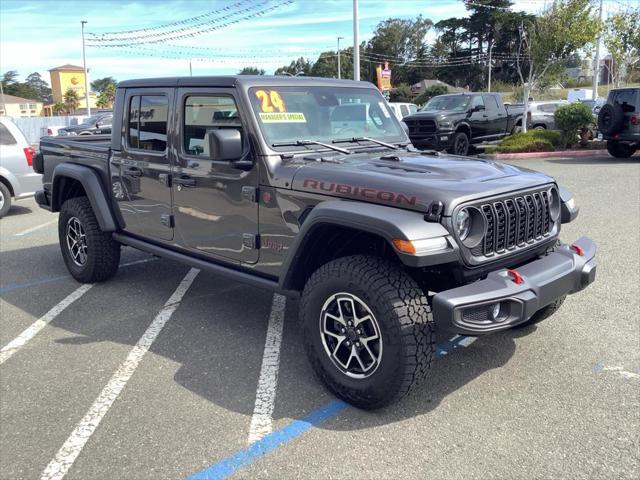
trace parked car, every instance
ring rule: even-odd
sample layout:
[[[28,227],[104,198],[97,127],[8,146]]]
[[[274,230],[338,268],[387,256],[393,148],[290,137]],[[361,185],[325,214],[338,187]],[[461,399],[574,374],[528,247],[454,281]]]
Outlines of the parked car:
[[[42,189],[42,175],[33,171],[32,164],[35,151],[28,143],[22,131],[7,117],[0,117],[0,218],[6,215],[12,205],[12,198],[17,200],[33,196],[37,190]]]
[[[583,103],[587,105],[591,108],[593,113],[596,118],[602,106],[606,103],[606,99],[599,97],[594,100],[590,99],[586,100],[580,100],[581,103]]]
[[[633,155],[640,147],[640,87],[614,89],[609,92],[606,103],[602,107],[598,115],[598,129],[607,143],[607,150],[613,156],[619,158],[627,158]]]
[[[435,353],[435,330],[478,336],[538,322],[557,312],[567,295],[582,290],[596,279],[595,243],[585,236],[568,245],[558,241],[562,224],[574,220],[579,212],[573,196],[545,174],[496,162],[415,151],[378,89],[369,83],[327,79],[252,76],[131,79],[117,85],[112,136],[43,137],[35,166],[45,174],[44,189],[35,196],[41,207],[59,213],[58,228],[62,257],[73,278],[90,284],[114,276],[118,268],[122,244],[233,279],[299,298],[301,338],[314,371],[334,394],[361,408],[379,408],[401,398],[431,367]],[[350,122],[351,135],[335,134],[333,120]],[[130,178],[139,180],[133,193],[126,186]]]
[[[394,114],[399,121],[402,121],[404,117],[414,114],[418,111],[418,106],[412,103],[398,102],[391,102],[389,104]]]
[[[524,110],[523,105],[505,105],[500,95],[495,93],[461,93],[435,96],[418,112],[403,119],[409,130],[409,136],[414,146],[420,149],[446,150],[457,155],[467,155],[470,145],[500,139],[521,129]]]
[[[530,124],[532,129],[548,129],[552,130],[555,129],[555,122],[554,113],[559,106],[569,104],[565,101],[539,101],[529,103],[530,113]]]
[[[83,123],[58,129],[57,135],[64,136],[83,135],[106,134],[110,134],[111,132],[113,116],[112,112],[103,112],[92,116],[84,120]]]

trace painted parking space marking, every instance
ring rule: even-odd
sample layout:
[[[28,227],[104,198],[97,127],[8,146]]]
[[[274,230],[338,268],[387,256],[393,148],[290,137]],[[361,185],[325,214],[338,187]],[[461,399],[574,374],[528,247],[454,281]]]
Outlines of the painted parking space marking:
[[[299,437],[315,426],[322,424],[350,407],[346,402],[339,400],[333,400],[299,420],[295,420],[281,429],[267,435],[234,454],[190,476],[185,480],[217,480],[226,478],[234,474],[240,469],[253,463],[261,457]],[[436,346],[436,358],[442,358],[450,351],[459,347],[467,347],[475,341],[476,337],[457,335],[447,341]]]
[[[73,278],[69,275],[61,275],[59,276],[49,277],[33,281],[9,285],[5,287],[0,288],[0,294],[6,293],[34,286],[40,285],[65,279],[69,279]],[[153,261],[159,259],[156,257],[151,257],[149,258],[143,259],[121,264],[120,267],[126,267],[136,265]]]
[[[133,348],[85,415],[81,420],[55,456],[42,473],[41,480],[61,480],[69,470],[81,452],[83,448],[130,379],[140,363],[142,359],[180,304],[182,299],[200,271],[192,268],[186,275]]]
[[[0,365],[2,364],[23,347],[32,339],[48,324],[53,320],[69,306],[84,295],[86,292],[92,288],[93,284],[84,284],[78,288],[51,309],[44,315],[37,320],[19,335],[0,350]]]
[[[19,237],[24,236],[36,231],[54,224],[57,223],[57,219],[50,221],[30,228],[16,234],[14,236]]]
[[[275,404],[282,337],[286,305],[286,297],[275,292],[273,298],[266,336],[261,369],[259,378],[253,415],[251,421],[247,443],[250,445],[264,437],[272,432],[272,416]]]

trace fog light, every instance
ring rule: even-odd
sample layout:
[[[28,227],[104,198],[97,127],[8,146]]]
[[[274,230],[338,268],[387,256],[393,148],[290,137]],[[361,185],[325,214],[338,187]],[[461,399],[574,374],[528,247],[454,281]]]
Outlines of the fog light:
[[[501,306],[501,304],[500,303],[496,303],[490,307],[491,311],[491,316],[494,321],[497,321],[500,314]]]

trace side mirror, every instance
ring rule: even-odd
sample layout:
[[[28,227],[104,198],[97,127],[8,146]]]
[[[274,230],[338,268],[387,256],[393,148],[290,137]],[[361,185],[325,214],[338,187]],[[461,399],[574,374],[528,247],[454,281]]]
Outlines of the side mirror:
[[[478,112],[486,110],[484,105],[477,105],[471,110],[474,112]]]
[[[236,129],[216,129],[214,130],[208,130],[206,134],[208,142],[209,156],[212,160],[225,161],[232,161],[239,160],[242,155],[242,141],[240,132]]]

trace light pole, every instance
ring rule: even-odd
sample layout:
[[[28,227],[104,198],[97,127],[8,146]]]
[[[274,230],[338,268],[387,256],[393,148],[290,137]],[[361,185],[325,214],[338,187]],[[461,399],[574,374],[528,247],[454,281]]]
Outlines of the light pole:
[[[489,47],[488,71],[488,81],[487,90],[489,94],[491,91],[491,85],[492,65],[492,52],[493,42],[492,42]]]
[[[599,34],[596,42],[596,46],[594,62],[593,71],[593,82],[592,89],[593,87],[592,96],[594,101],[598,96],[598,90],[600,54],[600,43],[601,35]],[[599,9],[599,15],[600,23],[602,23],[603,4],[603,0],[600,0]]]
[[[341,68],[340,49],[340,40],[345,38],[338,35],[337,40],[337,63],[338,75],[338,79],[341,79]]]
[[[85,84],[85,96],[86,104],[87,116],[91,116],[91,112],[89,95],[88,78],[88,74],[86,64],[85,46],[84,27],[87,21],[81,19],[82,39],[83,65],[84,70]]]
[[[358,11],[358,0],[353,0],[353,35],[354,47],[353,56],[354,80],[359,82],[360,78],[360,64],[359,41]]]

